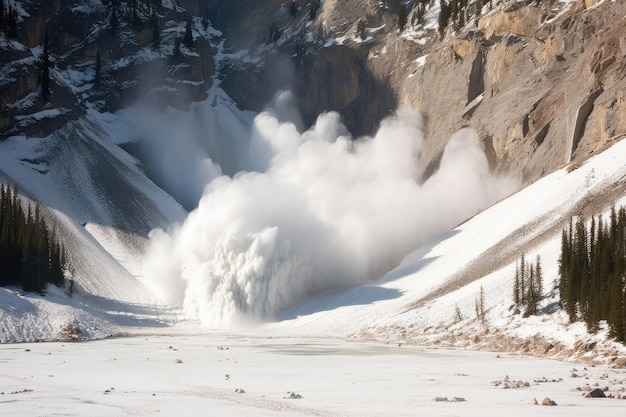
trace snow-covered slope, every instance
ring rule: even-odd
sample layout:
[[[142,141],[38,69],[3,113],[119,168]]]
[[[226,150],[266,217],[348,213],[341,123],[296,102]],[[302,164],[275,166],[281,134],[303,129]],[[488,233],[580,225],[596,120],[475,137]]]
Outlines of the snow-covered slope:
[[[582,355],[592,342],[601,342],[586,356],[624,357],[624,347],[606,340],[606,331],[590,336],[582,324],[570,324],[558,307],[558,293],[552,289],[557,278],[561,231],[571,216],[599,213],[625,200],[626,168],[622,163],[626,150],[626,141],[620,141],[583,163],[565,167],[487,209],[408,255],[397,268],[378,280],[343,291],[324,294],[280,313],[274,322],[254,325],[245,331],[263,334],[351,337],[420,344],[424,343],[523,351],[569,358]],[[184,217],[184,212],[175,201],[152,183],[138,166],[139,162],[121,150],[101,127],[106,118],[88,117],[43,140],[16,137],[1,143],[0,155],[3,179],[18,182],[24,194],[35,197],[49,207],[47,215],[62,232],[74,270],[70,273],[76,284],[76,293],[71,299],[62,291],[53,289],[47,297],[23,295],[12,289],[0,289],[0,335],[3,341],[52,339],[64,336],[71,325],[79,326],[83,337],[98,337],[129,332],[152,332],[163,326],[173,332],[199,328],[193,321],[182,321],[178,311],[154,304],[155,299],[138,278],[148,232],[155,227],[165,228]],[[546,293],[541,314],[528,318],[514,313],[512,295],[515,264],[523,251],[529,260],[541,255]],[[476,316],[474,307],[482,287],[485,296],[486,320],[483,324]],[[109,134],[118,129],[108,124]]]
[[[558,307],[558,292],[552,289],[557,278],[561,231],[572,216],[586,216],[606,212],[612,205],[625,203],[626,169],[622,161],[626,153],[626,141],[621,141],[578,166],[569,166],[555,172],[484,211],[406,257],[397,268],[378,281],[343,292],[324,295],[283,313],[280,321],[267,325],[268,330],[293,334],[329,334],[390,341],[480,347],[502,350],[514,350],[565,357],[584,355],[594,357],[598,354],[614,360],[626,354],[623,346],[606,340],[606,330],[590,336],[582,323],[570,324],[568,318]],[[546,293],[540,314],[526,319],[513,311],[513,286],[516,263],[523,252],[529,260],[541,255]],[[483,325],[476,317],[475,306],[482,287],[485,299],[486,321]],[[591,353],[587,351],[592,342],[600,342]]]
[[[138,166],[138,162],[114,144],[96,120],[88,117],[69,124],[52,135],[41,139],[14,137],[0,143],[0,178],[5,182],[16,184],[21,194],[39,201],[46,207],[45,216],[55,229],[67,252],[70,269],[67,274],[68,284],[73,281],[75,298],[71,299],[54,291],[47,297],[22,297],[13,290],[0,288],[0,341],[44,339],[55,338],[60,329],[76,318],[82,323],[85,336],[102,337],[112,332],[89,318],[95,310],[126,310],[121,304],[146,303],[155,299],[134,275],[149,233],[154,227],[164,227],[183,218],[185,213],[178,203],[149,180]],[[89,300],[82,299],[82,295],[89,295]]]

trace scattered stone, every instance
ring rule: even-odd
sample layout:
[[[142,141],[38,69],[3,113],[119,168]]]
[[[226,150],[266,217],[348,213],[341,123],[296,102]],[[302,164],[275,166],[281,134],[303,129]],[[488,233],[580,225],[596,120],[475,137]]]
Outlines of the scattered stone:
[[[538,405],[538,402],[536,398],[534,397],[533,397],[530,402],[533,405]]]
[[[107,389],[107,390],[104,391],[105,396],[106,395],[111,393],[111,391]]]
[[[175,362],[177,364],[181,364],[184,362],[180,359],[176,359]]]
[[[29,393],[34,391],[31,389],[22,389],[24,390],[14,391],[9,394],[15,395],[16,394]],[[1,393],[4,394],[4,393],[5,392]]]
[[[598,388],[596,388],[588,393],[586,396],[586,398],[606,398],[604,391]]]
[[[294,392],[289,392],[288,390],[287,394],[289,394],[285,397],[282,398],[286,399],[299,399],[303,398],[301,395]]]
[[[225,374],[225,379],[228,380],[230,379],[230,375],[229,374]]]
[[[556,406],[557,404],[556,402],[552,400],[548,397],[547,397],[543,399],[541,404],[544,406]]]
[[[242,394],[245,393],[245,390],[238,388],[236,388],[235,390],[235,394],[236,393]]]
[[[439,396],[433,398],[433,401],[438,402],[466,402],[466,399],[463,397],[458,397],[454,396],[450,397],[439,397]]]

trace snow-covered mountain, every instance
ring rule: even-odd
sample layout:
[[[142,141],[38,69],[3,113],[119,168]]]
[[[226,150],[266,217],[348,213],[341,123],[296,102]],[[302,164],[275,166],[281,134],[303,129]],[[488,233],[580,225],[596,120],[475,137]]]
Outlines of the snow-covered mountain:
[[[17,184],[24,200],[39,200],[68,253],[67,279],[75,289],[49,288],[47,296],[22,294],[18,288],[0,288],[0,342],[82,337],[97,338],[128,333],[223,330],[276,335],[328,336],[517,351],[568,359],[623,361],[625,348],[607,339],[606,328],[591,336],[582,323],[569,324],[551,283],[557,278],[561,231],[571,217],[602,213],[623,202],[626,171],[621,163],[624,153],[623,60],[613,59],[622,50],[623,2],[577,3],[497,3],[494,9],[438,35],[439,4],[405,1],[410,24],[398,31],[398,2],[322,2],[313,16],[314,2],[199,2],[195,1],[129,2],[53,2],[49,9],[27,0],[13,2],[21,32],[17,35],[1,34],[0,181]],[[525,319],[511,307],[515,265],[521,254],[542,257],[546,293],[540,314]],[[43,100],[38,80],[46,33],[52,62],[49,101]],[[596,62],[580,91],[571,92],[571,72],[562,60],[578,68]],[[586,31],[604,15],[617,30],[598,30],[591,41],[566,36]],[[526,75],[518,57],[539,60]],[[475,304],[483,293],[484,317],[476,317]],[[193,44],[184,43],[188,26]]]

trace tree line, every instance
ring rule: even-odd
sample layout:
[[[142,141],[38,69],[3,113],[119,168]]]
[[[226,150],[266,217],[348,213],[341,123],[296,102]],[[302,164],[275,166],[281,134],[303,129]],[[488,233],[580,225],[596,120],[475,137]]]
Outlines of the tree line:
[[[559,288],[563,307],[569,316],[571,321],[584,320],[590,332],[598,331],[599,321],[606,321],[611,336],[622,342],[626,342],[626,210],[623,206],[617,211],[613,206],[608,221],[601,216],[592,217],[589,226],[580,217],[575,224],[570,220],[569,226],[563,230],[561,241],[561,255],[559,263]]]
[[[17,189],[2,185],[0,189],[0,286],[16,285],[21,286],[24,291],[43,293],[47,285],[51,283],[57,286],[64,286],[64,272],[66,261],[65,251],[56,238],[54,231],[49,228],[42,215],[38,203],[24,205],[19,198]]]
[[[18,35],[18,13],[16,8],[11,4],[9,0],[2,0],[0,3],[0,32],[5,34],[8,38],[16,38]]]

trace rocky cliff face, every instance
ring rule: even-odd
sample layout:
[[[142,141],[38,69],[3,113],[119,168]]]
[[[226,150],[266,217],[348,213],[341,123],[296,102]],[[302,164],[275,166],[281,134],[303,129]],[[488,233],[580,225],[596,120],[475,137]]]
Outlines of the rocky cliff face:
[[[0,34],[1,68],[0,137],[19,133],[42,137],[91,108],[114,111],[144,97],[152,104],[185,107],[192,101],[203,99],[214,78],[216,47],[222,38],[212,27],[221,30],[228,55],[219,68],[221,85],[242,107],[260,111],[278,89],[293,89],[305,124],[312,124],[320,112],[338,110],[355,136],[373,132],[381,119],[400,106],[410,106],[422,110],[428,122],[421,164],[423,178],[434,172],[449,137],[455,130],[469,125],[478,131],[492,168],[527,183],[568,162],[584,159],[597,150],[626,135],[625,93],[626,89],[626,5],[624,0],[526,1],[494,1],[484,5],[479,13],[468,12],[463,24],[449,25],[441,37],[436,27],[441,4],[437,1],[363,0],[283,0],[139,1],[134,9],[134,2],[57,0],[48,2],[20,1],[19,35],[14,39]],[[45,31],[48,35],[52,62],[51,98],[49,104],[39,98],[39,62]],[[187,18],[192,24],[194,47],[180,46]],[[95,88],[97,54],[101,59],[101,87]],[[398,24],[401,3],[408,15],[402,31]],[[111,28],[113,8],[120,15],[118,28]],[[160,36],[159,46],[155,46],[155,28]]]
[[[531,181],[566,163],[585,158],[608,143],[623,138],[626,133],[624,93],[626,89],[626,68],[624,59],[625,37],[624,2],[602,3],[590,9],[582,2],[577,2],[566,11],[553,10],[551,4],[524,4],[496,11],[480,19],[477,30],[462,33],[436,46],[419,73],[420,84],[402,91],[404,102],[420,104],[429,117],[429,146],[425,149],[424,158],[431,161],[439,155],[446,136],[455,129],[465,124],[478,129],[494,168],[514,174],[523,181]]]
[[[235,62],[224,82],[224,87],[246,107],[260,109],[274,89],[264,90],[273,74],[282,74],[273,86],[295,88],[306,123],[312,123],[318,112],[332,110],[340,111],[347,125],[357,134],[372,132],[380,119],[401,105],[419,108],[427,118],[427,138],[422,155],[422,173],[425,178],[437,169],[438,161],[450,135],[459,128],[470,126],[478,131],[493,169],[511,175],[524,182],[530,182],[564,164],[585,158],[605,145],[626,136],[624,93],[626,89],[625,50],[625,4],[623,0],[598,2],[593,0],[569,2],[543,1],[492,2],[484,6],[480,17],[470,17],[464,26],[446,30],[442,39],[437,32],[438,3],[426,2],[426,12],[422,22],[418,17],[418,2],[407,1],[408,20],[403,32],[398,29],[399,1],[325,1],[315,16],[311,15],[312,2],[296,1],[297,13],[290,13],[291,2],[276,0],[262,3],[242,1],[233,6],[217,3],[214,10],[220,10],[220,24],[234,49],[248,49],[258,60],[252,63]],[[275,39],[270,39],[272,25],[277,25],[279,32]],[[242,22],[256,22],[251,33]],[[359,33],[359,24],[366,29]]]
[[[103,111],[114,111],[142,98],[157,106],[172,105],[184,108],[189,102],[206,98],[214,73],[214,57],[216,50],[210,41],[215,35],[207,20],[199,13],[192,14],[172,3],[153,2],[87,1],[69,0],[37,1],[25,0],[18,2],[18,33],[14,36],[0,34],[0,71],[3,75],[0,85],[0,138],[18,134],[41,137],[50,134],[69,121],[77,119],[90,107]],[[42,99],[40,81],[41,55],[46,34],[50,56],[50,93],[48,101]],[[188,18],[191,23],[193,46],[181,45]],[[189,2],[191,11],[198,8],[197,2]]]

